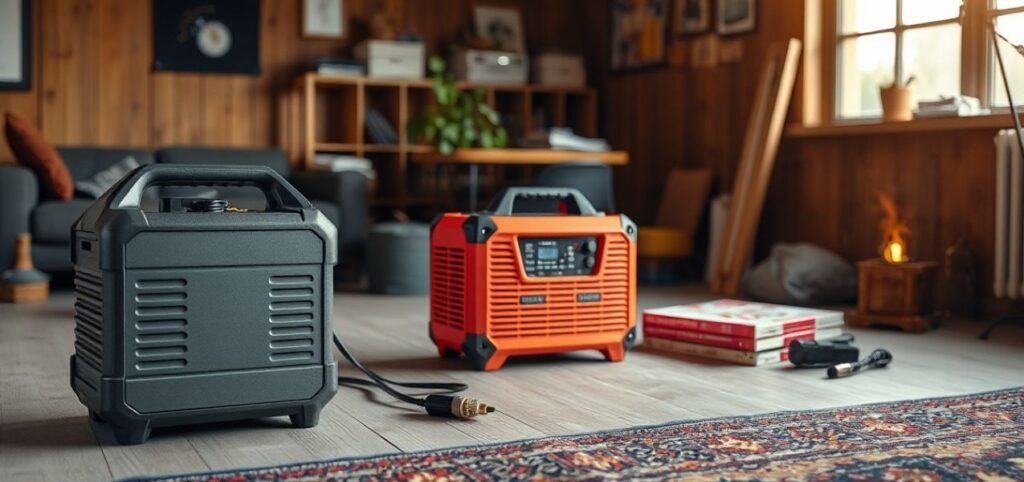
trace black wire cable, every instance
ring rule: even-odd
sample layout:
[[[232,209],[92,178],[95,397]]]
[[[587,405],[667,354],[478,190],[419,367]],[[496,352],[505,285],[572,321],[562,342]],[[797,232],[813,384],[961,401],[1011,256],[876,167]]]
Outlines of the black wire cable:
[[[338,376],[338,383],[366,386],[375,386],[399,400],[422,407],[426,406],[426,399],[407,394],[396,389],[392,385],[401,387],[428,390],[435,395],[454,394],[468,390],[468,385],[461,383],[417,382],[402,382],[389,379],[379,375],[359,362],[344,345],[335,333],[333,340],[336,347],[343,357],[351,364],[366,375],[370,380],[344,376]]]

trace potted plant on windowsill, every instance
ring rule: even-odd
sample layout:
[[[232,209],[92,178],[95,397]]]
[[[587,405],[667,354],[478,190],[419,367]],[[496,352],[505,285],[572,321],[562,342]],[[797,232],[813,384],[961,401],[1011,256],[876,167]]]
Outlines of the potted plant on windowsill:
[[[484,148],[504,148],[508,142],[507,130],[501,125],[500,115],[486,102],[485,90],[479,88],[468,90],[459,90],[453,74],[445,71],[445,61],[436,55],[429,59],[432,88],[436,103],[428,107],[424,113],[410,120],[406,127],[409,138],[418,141],[424,141],[435,145],[441,154],[449,155],[457,148],[479,147]]]
[[[889,86],[880,88],[880,97],[883,113],[883,121],[888,122],[909,121],[913,119],[914,92],[912,85],[916,80],[915,76],[910,76],[904,85],[899,85],[898,81],[894,81]]]

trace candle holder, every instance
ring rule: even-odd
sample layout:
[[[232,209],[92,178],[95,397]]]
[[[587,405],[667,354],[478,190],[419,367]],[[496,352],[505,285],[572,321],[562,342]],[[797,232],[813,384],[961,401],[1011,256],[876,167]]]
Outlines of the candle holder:
[[[847,313],[846,320],[847,324],[854,327],[883,326],[895,326],[907,332],[920,333],[935,327],[933,297],[936,262],[914,262],[890,263],[880,258],[858,262],[859,290],[857,311]]]

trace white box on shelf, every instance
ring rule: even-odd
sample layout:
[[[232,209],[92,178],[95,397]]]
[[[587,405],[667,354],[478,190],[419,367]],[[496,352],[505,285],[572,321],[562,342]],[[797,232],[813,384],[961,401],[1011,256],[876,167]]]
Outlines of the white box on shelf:
[[[356,57],[366,62],[368,77],[399,79],[420,79],[425,77],[425,48],[423,42],[369,40],[361,43],[354,48]]]
[[[472,83],[495,85],[523,85],[527,83],[528,75],[528,57],[524,54],[501,51],[479,50],[458,50],[455,54],[454,63],[454,70],[458,79]]]
[[[539,84],[560,85],[578,87],[586,87],[586,72],[583,58],[578,55],[555,53],[545,53],[538,56],[533,64],[533,70],[534,82]]]

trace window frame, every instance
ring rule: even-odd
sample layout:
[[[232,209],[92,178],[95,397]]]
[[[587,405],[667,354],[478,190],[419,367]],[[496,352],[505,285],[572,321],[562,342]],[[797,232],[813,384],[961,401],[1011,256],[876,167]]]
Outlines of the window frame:
[[[961,28],[961,94],[979,98],[983,107],[989,108],[995,84],[990,74],[995,61],[991,49],[991,36],[988,25],[998,16],[1024,12],[1024,6],[996,10],[994,0],[965,0],[959,18],[945,19],[903,26],[902,17],[902,0],[896,0],[896,23],[894,27],[863,32],[840,34],[840,23],[839,0],[805,0],[805,10],[818,24],[806,23],[807,31],[820,34],[820,43],[805,52],[805,99],[804,122],[809,124],[822,123],[841,123],[871,120],[880,120],[880,116],[838,117],[840,99],[838,82],[841,66],[837,63],[841,42],[847,39],[873,34],[893,32],[896,37],[896,47],[893,70],[896,79],[902,79],[902,34],[908,30],[951,24],[959,21]],[[821,90],[813,88],[812,81],[815,75],[820,79]],[[1009,111],[1006,106],[993,108],[993,112]],[[807,58],[815,53],[817,58]]]
[[[984,81],[984,97],[982,103],[985,107],[992,107],[991,103],[995,97],[996,90],[1004,88],[1002,80],[998,74],[992,75],[997,61],[994,54],[991,41],[991,33],[986,31],[986,39],[985,56],[987,60],[984,71],[985,77],[979,80]],[[989,8],[986,9],[985,21],[990,25],[995,25],[995,21],[997,17],[1017,14],[1024,14],[1024,5],[1009,8],[999,9],[995,8],[995,0],[988,0]],[[1009,106],[1004,106],[994,107],[994,110],[1001,111],[1009,111]],[[1023,102],[1019,93],[1014,102],[1019,105]]]

